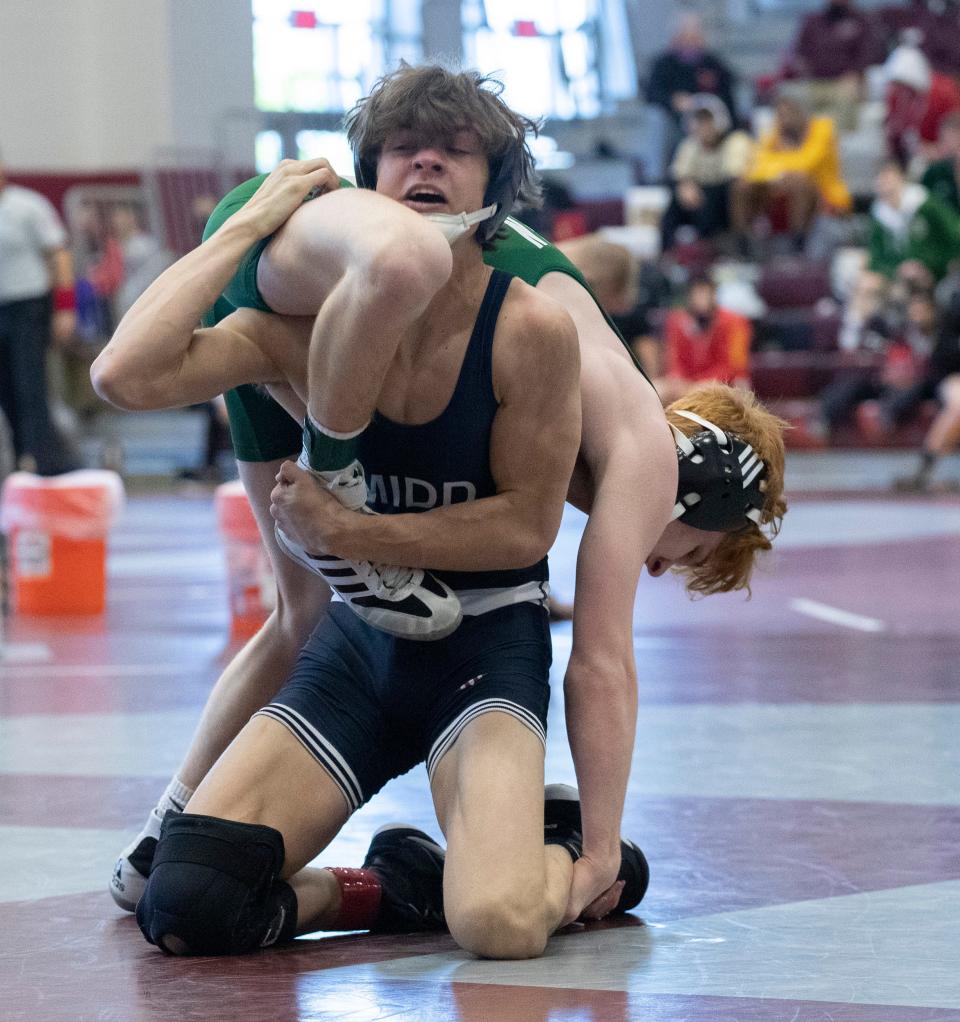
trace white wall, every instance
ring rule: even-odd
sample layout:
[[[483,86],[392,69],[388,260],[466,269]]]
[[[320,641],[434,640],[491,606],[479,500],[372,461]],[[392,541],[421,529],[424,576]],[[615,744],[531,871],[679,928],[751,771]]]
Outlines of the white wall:
[[[158,147],[222,147],[225,140],[245,163],[252,159],[253,124],[227,132],[224,125],[240,123],[228,111],[253,107],[252,44],[249,0],[1,0],[0,11],[0,151],[10,170],[71,170],[138,169],[151,162]]]

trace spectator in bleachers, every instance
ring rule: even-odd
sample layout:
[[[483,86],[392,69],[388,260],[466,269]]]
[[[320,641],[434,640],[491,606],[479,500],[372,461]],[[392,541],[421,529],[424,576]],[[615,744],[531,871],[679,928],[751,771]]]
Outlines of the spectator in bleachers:
[[[812,12],[804,18],[787,62],[788,77],[804,80],[803,98],[812,111],[832,117],[840,130],[852,130],[856,128],[859,103],[862,97],[864,73],[869,66],[880,61],[879,41],[871,18],[850,0],[828,0],[820,11]]]
[[[868,271],[890,279],[898,277],[916,286],[931,287],[946,275],[952,262],[960,257],[960,217],[928,192],[922,185],[907,181],[904,170],[896,160],[888,159],[883,164],[875,179],[876,200],[871,208]]]
[[[907,0],[907,2],[884,7],[880,12],[880,21],[886,30],[888,40],[895,44],[910,30],[916,43],[927,57],[934,70],[953,76],[960,75],[960,2],[956,0]]]
[[[602,308],[612,316],[629,312],[636,304],[638,268],[637,261],[626,247],[606,240],[598,232],[555,243],[556,247],[567,256],[581,272]]]
[[[664,181],[673,154],[683,135],[683,121],[690,109],[692,99],[695,95],[707,93],[717,96],[724,105],[732,121],[737,121],[733,92],[735,81],[734,75],[718,56],[708,49],[701,20],[696,14],[688,12],[679,16],[675,33],[667,50],[656,56],[651,68],[644,93],[648,106],[646,112],[651,134],[647,171],[648,180]]]
[[[940,317],[935,346],[931,354],[927,371],[917,388],[917,400],[936,398],[940,407],[923,440],[916,471],[894,481],[895,488],[904,491],[922,492],[928,489],[937,464],[940,458],[955,451],[960,444],[960,290],[954,290],[948,299]]]
[[[896,301],[889,301],[870,319],[860,337],[860,347],[877,355],[877,363],[841,371],[820,395],[820,420],[812,431],[822,439],[826,439],[856,411],[860,430],[873,440],[880,440],[913,417],[928,394],[921,384],[925,378],[936,337],[937,311],[932,294],[925,290],[903,290]]]
[[[783,95],[776,101],[774,125],[760,140],[744,177],[734,183],[731,194],[731,219],[741,244],[746,248],[757,216],[781,209],[785,216],[793,247],[798,253],[804,250],[808,233],[817,215],[839,215],[848,213],[852,205],[850,193],[842,177],[836,129],[829,117],[811,117],[803,104],[793,96]]]
[[[667,316],[664,324],[666,373],[654,382],[664,406],[678,399],[699,384],[714,381],[749,389],[749,353],[752,341],[752,325],[745,317],[718,306],[716,287],[709,277],[697,277],[689,283],[685,307],[672,310]]]
[[[173,261],[173,256],[165,249],[160,241],[143,226],[140,213],[131,203],[116,203],[109,213],[109,232],[119,246],[122,263],[122,276],[113,299],[115,320],[118,322],[141,294]]]
[[[937,156],[937,146],[942,124],[946,117],[960,108],[960,85],[951,77],[943,73],[933,70],[927,58],[917,46],[911,43],[903,43],[891,54],[884,66],[886,85],[886,131],[889,153],[906,165],[916,158],[925,162]]]
[[[921,182],[931,195],[960,215],[960,111],[954,111],[944,119],[941,125],[939,143],[940,159],[930,164],[924,174]]]
[[[75,456],[57,430],[51,418],[47,385],[46,356],[51,343],[64,344],[72,338],[76,327],[76,304],[72,261],[63,224],[51,203],[40,193],[9,183],[0,161],[0,407],[9,423],[18,466],[48,476],[80,467]]]
[[[645,372],[652,379],[661,373],[663,359],[661,355],[660,324],[651,321],[670,301],[671,287],[659,265],[654,262],[641,262],[624,246],[607,241],[597,233],[555,243],[583,274],[593,292],[643,366]]]
[[[670,172],[671,182],[671,200],[661,220],[662,250],[672,247],[678,228],[691,227],[697,238],[709,239],[729,230],[730,190],[733,182],[744,174],[752,156],[753,140],[746,132],[733,129],[729,113],[719,97],[708,94],[699,94],[692,97],[686,118],[687,134],[677,150]]]
[[[931,290],[949,271],[952,263],[960,257],[960,218],[935,198],[921,185],[909,181],[897,160],[886,159],[877,173],[874,186],[876,198],[871,208],[867,262],[858,279],[845,309],[840,336],[841,348],[854,350],[862,345],[869,323],[884,315],[888,306],[902,300],[902,294],[911,289]]]

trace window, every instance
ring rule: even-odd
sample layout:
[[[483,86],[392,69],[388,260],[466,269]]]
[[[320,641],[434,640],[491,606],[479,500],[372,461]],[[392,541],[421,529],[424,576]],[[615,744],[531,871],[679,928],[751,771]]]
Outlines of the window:
[[[396,66],[401,57],[415,63],[422,55],[420,0],[314,0],[312,7],[283,0],[253,0],[254,69],[257,108],[269,112],[341,113],[351,108],[369,89],[380,75]]]
[[[617,99],[634,95],[636,80],[622,0],[462,0],[465,63],[504,80],[504,99],[509,105],[530,117],[595,118]]]

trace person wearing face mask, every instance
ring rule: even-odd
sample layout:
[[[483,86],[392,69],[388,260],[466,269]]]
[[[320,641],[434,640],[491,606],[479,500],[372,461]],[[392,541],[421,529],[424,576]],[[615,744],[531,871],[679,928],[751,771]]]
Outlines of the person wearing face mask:
[[[690,281],[685,307],[669,312],[664,325],[666,374],[654,383],[665,405],[677,400],[704,382],[714,381],[745,389],[749,388],[749,352],[752,340],[752,327],[748,319],[717,305],[715,284],[709,277],[698,277]]]
[[[867,68],[880,60],[879,41],[873,22],[852,0],[829,0],[821,10],[809,13],[804,19],[794,42],[787,66],[789,76],[803,81],[795,83],[802,98],[814,113],[831,115],[840,130],[852,130],[856,127],[859,102],[862,98],[863,76]]]

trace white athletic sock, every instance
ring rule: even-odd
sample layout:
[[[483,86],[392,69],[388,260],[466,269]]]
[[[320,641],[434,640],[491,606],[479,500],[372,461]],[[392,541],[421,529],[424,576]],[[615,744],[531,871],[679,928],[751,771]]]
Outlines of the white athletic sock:
[[[357,429],[349,432],[341,432],[335,431],[318,422],[313,416],[308,413],[306,423],[316,431],[327,437],[335,440],[346,441],[359,437],[366,429],[370,424],[370,420]]]
[[[172,810],[176,812],[182,812],[185,806],[194,793],[194,789],[190,788],[184,784],[175,776],[170,782],[153,811],[155,815],[162,820],[167,811]]]

